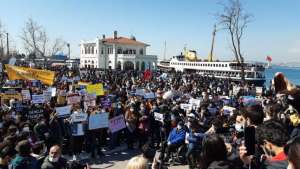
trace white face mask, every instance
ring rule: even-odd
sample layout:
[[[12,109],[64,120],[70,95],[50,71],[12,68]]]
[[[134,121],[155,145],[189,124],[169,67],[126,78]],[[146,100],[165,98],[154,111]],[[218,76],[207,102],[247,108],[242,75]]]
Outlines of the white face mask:
[[[179,130],[183,129],[182,128],[182,126],[178,125],[177,128]]]
[[[243,125],[239,123],[235,123],[235,127],[236,131],[240,132],[244,131],[244,126]]]
[[[23,130],[25,132],[30,132],[30,128],[28,127],[24,127]]]
[[[131,112],[135,111],[133,110],[135,109],[130,109]]]
[[[49,157],[49,161],[52,162],[58,162],[59,158],[59,157],[54,158],[50,156]]]

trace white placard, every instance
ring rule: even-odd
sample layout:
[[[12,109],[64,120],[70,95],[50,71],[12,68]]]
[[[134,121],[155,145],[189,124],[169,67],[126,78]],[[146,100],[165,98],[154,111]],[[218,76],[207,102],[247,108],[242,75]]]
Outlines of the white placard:
[[[24,101],[25,100],[31,100],[31,98],[30,91],[28,90],[22,90],[21,93]]]
[[[56,89],[57,88],[53,87],[49,90],[51,90],[51,96],[54,97],[56,96]]]
[[[85,113],[74,113],[71,115],[72,121],[73,122],[80,122],[88,120],[87,119],[87,114]]]
[[[163,119],[163,114],[155,112],[154,115],[155,120],[158,121],[163,122],[164,118]]]
[[[59,117],[63,117],[68,116],[70,115],[72,106],[71,105],[67,105],[69,106],[59,107],[54,108],[56,109],[56,113],[57,113]]]
[[[262,95],[263,91],[263,88],[261,87],[256,87],[256,95]]]
[[[189,101],[189,103],[197,107],[199,107],[201,102],[201,101],[202,100],[198,99],[191,98]]]
[[[145,99],[153,99],[157,96],[154,95],[156,94],[152,92],[150,93],[145,93],[144,96]]]
[[[81,99],[81,96],[70,96],[72,97],[68,97],[67,100],[67,104],[73,104],[80,103]]]
[[[52,96],[52,92],[48,90],[44,91],[43,90],[43,95],[46,102],[49,102],[50,101]]]
[[[191,110],[193,106],[192,104],[180,104],[180,108],[184,110]]]
[[[144,93],[144,89],[136,89],[135,95],[140,96],[144,96],[145,92]]]
[[[38,104],[46,102],[45,101],[44,95],[32,95],[32,103],[34,104]]]
[[[96,113],[98,114],[90,115],[89,120],[89,130],[97,129],[102,128],[107,128],[109,126],[109,122],[108,118],[109,114],[107,113]]]

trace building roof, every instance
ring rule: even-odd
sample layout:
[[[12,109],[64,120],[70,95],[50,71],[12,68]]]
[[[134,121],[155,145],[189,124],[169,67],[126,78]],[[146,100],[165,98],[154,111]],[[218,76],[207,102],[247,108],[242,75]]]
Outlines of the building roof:
[[[131,39],[124,37],[117,37],[116,39],[114,38],[108,38],[102,39],[102,42],[107,43],[115,43],[120,44],[133,45],[137,45],[150,46],[150,45],[139,41],[133,40],[135,39]]]

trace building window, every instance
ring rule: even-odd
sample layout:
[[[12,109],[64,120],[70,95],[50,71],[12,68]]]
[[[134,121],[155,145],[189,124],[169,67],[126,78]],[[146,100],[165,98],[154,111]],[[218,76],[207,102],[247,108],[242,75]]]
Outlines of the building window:
[[[104,48],[102,46],[101,50],[101,54],[104,54]]]
[[[133,53],[134,54],[136,54],[136,50],[134,48]]]
[[[87,60],[84,61],[86,65],[87,61]]]
[[[118,48],[117,53],[118,54],[122,54],[122,48]]]
[[[91,47],[91,53],[94,54],[94,47]]]
[[[95,51],[96,55],[97,53],[97,48]]]
[[[139,55],[143,55],[144,54],[143,49],[140,49],[139,53],[141,54]]]

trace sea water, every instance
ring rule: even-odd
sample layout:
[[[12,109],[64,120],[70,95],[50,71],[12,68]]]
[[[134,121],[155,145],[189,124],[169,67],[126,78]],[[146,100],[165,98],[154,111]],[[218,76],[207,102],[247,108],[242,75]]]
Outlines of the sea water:
[[[292,67],[287,67],[273,66],[272,68],[268,69],[267,68],[265,72],[266,78],[266,83],[267,87],[269,85],[271,80],[273,79],[276,72],[282,72],[293,84],[300,85],[300,67],[296,67],[290,68]]]

